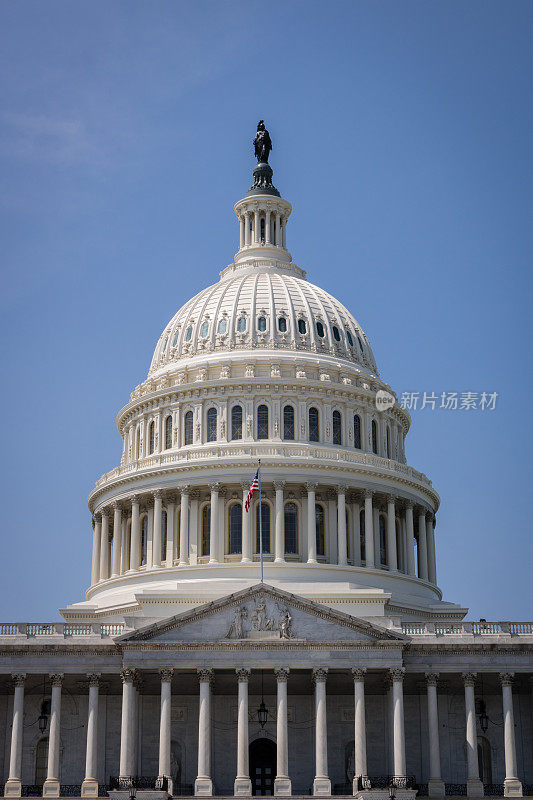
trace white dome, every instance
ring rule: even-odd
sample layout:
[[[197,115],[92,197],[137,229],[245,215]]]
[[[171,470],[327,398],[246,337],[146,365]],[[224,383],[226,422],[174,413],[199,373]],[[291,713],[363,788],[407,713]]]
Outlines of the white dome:
[[[305,272],[295,265],[280,264],[253,266],[249,264],[243,267],[232,265],[223,271],[220,281],[198,293],[177,312],[163,332],[156,347],[149,372],[151,377],[172,367],[176,361],[207,353],[256,349],[279,349],[327,354],[356,363],[373,371],[377,371],[373,354],[365,334],[350,312],[337,300],[321,288],[310,283],[305,278]]]

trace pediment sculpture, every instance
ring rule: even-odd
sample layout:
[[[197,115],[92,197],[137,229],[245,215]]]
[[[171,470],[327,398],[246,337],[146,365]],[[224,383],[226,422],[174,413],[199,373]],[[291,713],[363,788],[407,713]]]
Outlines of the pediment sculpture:
[[[287,606],[282,606],[276,603],[276,609],[270,616],[265,600],[261,598],[254,602],[252,606],[244,604],[239,605],[234,612],[234,616],[225,638],[230,639],[290,639],[294,637],[292,626],[292,617]]]

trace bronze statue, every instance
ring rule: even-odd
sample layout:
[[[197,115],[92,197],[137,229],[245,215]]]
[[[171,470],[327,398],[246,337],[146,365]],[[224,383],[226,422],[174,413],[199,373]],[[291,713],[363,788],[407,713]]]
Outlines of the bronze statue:
[[[272,142],[268,131],[265,127],[263,120],[260,120],[257,127],[257,132],[253,142],[256,157],[259,163],[268,163],[269,154],[272,149]]]

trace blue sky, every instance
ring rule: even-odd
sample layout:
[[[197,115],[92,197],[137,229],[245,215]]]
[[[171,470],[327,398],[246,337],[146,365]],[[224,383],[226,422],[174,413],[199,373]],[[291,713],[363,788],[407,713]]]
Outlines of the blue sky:
[[[1,470],[3,557],[0,561],[0,613],[3,620],[57,619],[57,608],[82,598],[90,576],[91,526],[85,498],[97,478],[119,461],[121,448],[114,420],[133,387],[145,378],[155,343],[165,323],[191,295],[217,279],[219,270],[232,261],[239,235],[232,208],[251,183],[252,141],[258,118],[265,118],[275,144],[271,159],[277,186],[293,206],[287,242],[297,264],[351,309],[371,340],[382,376],[399,392],[499,392],[495,411],[416,410],[407,443],[408,461],[431,477],[442,498],[437,530],[439,580],[447,598],[471,607],[471,618],[531,619],[531,396],[532,108],[531,99],[533,8],[531,2],[357,2],[137,2],[5,2],[0,6],[0,219],[2,247],[1,335],[4,389],[1,395],[4,451]]]

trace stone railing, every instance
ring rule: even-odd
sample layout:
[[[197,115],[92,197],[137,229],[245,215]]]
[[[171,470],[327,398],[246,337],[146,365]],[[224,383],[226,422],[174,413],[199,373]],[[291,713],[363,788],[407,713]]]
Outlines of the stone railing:
[[[112,637],[121,635],[124,631],[125,627],[123,623],[79,623],[57,622],[55,623],[0,623],[0,636],[23,636],[27,638],[57,636],[67,638],[75,636],[89,636]]]
[[[402,631],[405,635],[412,636],[426,635],[432,636],[463,635],[486,636],[502,635],[507,636],[533,635],[533,622],[492,622],[462,621],[449,623],[434,622],[402,622]]]

